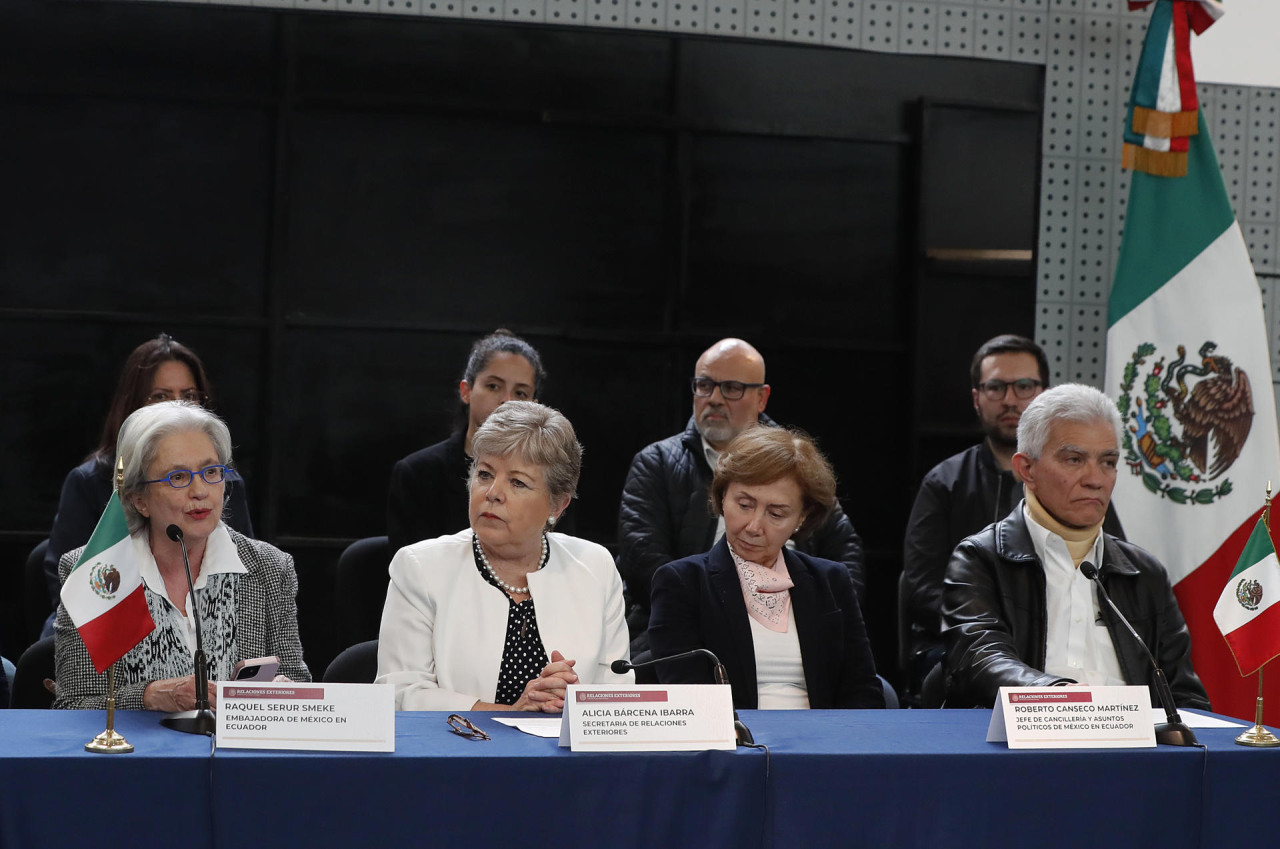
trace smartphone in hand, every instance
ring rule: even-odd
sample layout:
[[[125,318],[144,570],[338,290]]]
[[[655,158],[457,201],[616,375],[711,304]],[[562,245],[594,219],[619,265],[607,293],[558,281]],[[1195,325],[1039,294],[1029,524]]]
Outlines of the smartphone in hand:
[[[274,679],[279,669],[279,658],[274,656],[240,660],[235,666],[232,675],[232,681],[248,681],[269,682]]]

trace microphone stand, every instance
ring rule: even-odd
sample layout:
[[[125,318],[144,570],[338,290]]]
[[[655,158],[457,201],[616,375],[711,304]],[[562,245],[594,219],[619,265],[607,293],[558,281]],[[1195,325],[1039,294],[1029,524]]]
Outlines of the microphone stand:
[[[1081,573],[1095,584],[1101,596],[1148,656],[1154,672],[1154,679],[1158,697],[1166,714],[1166,722],[1155,725],[1155,736],[1157,743],[1179,746],[1200,746],[1190,727],[1185,724],[1178,713],[1166,676],[1147,646],[1127,619],[1113,603],[1101,582],[1099,571],[1094,564],[1086,561],[1081,563]]]
[[[611,669],[616,675],[638,668],[644,668],[669,661],[680,660],[696,656],[702,656],[712,664],[714,683],[718,685],[730,685],[727,672],[723,664],[715,654],[707,649],[697,649],[633,665],[630,661],[620,659],[612,662]],[[736,708],[732,710],[737,745],[754,746],[755,742],[751,732],[740,719]]]
[[[216,729],[216,719],[208,698],[207,662],[203,649],[201,623],[188,556],[183,533],[177,525],[172,524],[165,530],[169,538],[180,543],[191,603],[191,613],[195,620],[196,640],[196,649],[194,657],[196,706],[193,710],[171,713],[162,719],[161,724],[176,731],[213,736]]]

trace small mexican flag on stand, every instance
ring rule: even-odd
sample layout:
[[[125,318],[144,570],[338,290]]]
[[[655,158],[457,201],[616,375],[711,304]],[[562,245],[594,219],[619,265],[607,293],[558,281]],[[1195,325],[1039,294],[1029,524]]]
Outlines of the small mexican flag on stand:
[[[1234,656],[1242,676],[1251,675],[1280,653],[1280,565],[1265,522],[1259,519],[1214,609],[1214,619]]]
[[[78,630],[97,672],[101,673],[135,646],[154,629],[127,524],[118,494],[113,492],[87,545],[62,587],[60,599]]]

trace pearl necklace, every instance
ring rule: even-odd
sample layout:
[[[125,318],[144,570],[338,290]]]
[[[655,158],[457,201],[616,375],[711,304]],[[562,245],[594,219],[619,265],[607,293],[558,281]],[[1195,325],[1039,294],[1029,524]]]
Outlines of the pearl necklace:
[[[489,562],[478,538],[473,531],[473,547],[486,572],[502,589],[514,594],[528,594],[531,590],[527,587],[516,587],[506,583],[499,578]],[[549,559],[549,548],[547,538],[543,533],[542,540],[542,552],[538,567],[540,571],[547,563]]]

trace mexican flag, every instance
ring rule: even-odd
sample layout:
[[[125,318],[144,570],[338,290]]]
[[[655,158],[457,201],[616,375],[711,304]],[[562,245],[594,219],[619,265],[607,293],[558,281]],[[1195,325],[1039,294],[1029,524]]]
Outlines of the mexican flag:
[[[89,541],[61,589],[61,600],[78,631],[97,671],[101,673],[135,646],[154,629],[126,519],[117,493],[113,493]]]
[[[1280,654],[1280,593],[1280,563],[1264,520],[1259,519],[1214,609],[1214,619],[1236,659],[1241,675],[1249,675]]]
[[[1280,485],[1280,452],[1267,337],[1260,291],[1239,226],[1232,211],[1203,117],[1198,115],[1197,132],[1189,137],[1186,176],[1162,177],[1133,172],[1127,216],[1108,312],[1106,389],[1120,409],[1125,424],[1121,466],[1113,501],[1129,539],[1154,554],[1166,567],[1193,640],[1192,660],[1217,712],[1252,720],[1257,682],[1242,678],[1212,612],[1258,519],[1269,482]],[[1279,686],[1266,703],[1273,722],[1280,718]]]

